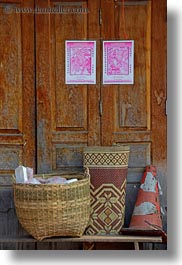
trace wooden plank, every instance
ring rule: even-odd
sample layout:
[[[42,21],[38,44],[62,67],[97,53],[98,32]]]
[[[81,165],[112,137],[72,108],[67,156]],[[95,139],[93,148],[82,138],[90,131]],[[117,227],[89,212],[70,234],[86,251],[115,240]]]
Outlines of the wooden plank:
[[[100,50],[101,45],[100,34],[99,15],[100,1],[94,0],[89,0],[88,3],[88,11],[89,9],[88,18],[88,39],[91,40],[97,40],[96,45],[96,52],[97,56],[96,63],[96,84],[94,85],[88,85],[88,118],[89,122],[88,127],[88,145],[100,145],[100,119],[99,110],[100,92],[101,68],[101,48]]]
[[[167,121],[166,110],[167,88],[167,53],[166,55],[167,47],[167,0],[161,0],[159,1],[152,1],[152,58],[151,63],[152,77],[151,81],[152,91],[152,118],[151,125],[153,129],[152,138],[152,163],[156,166],[158,178],[160,182],[162,188],[163,194],[160,199],[161,206],[165,209],[167,204]],[[167,230],[167,211],[163,217],[163,225],[165,230]]]
[[[162,166],[166,169],[166,157],[167,153],[166,148],[166,117],[165,113],[166,101],[166,75],[167,63],[166,52],[167,16],[166,8],[167,0],[162,0],[160,1],[152,1],[152,18],[153,16],[152,23],[152,60],[151,64],[152,68],[152,85],[153,89],[152,94],[152,102],[153,106],[152,111],[152,127],[154,128],[152,136],[152,143],[153,141],[152,150],[153,162]],[[161,34],[158,33],[161,32]]]
[[[35,58],[34,29],[34,14],[33,13],[29,14],[22,14],[22,35],[23,33],[22,40],[22,52],[23,54],[22,59],[23,69],[22,73],[23,87],[23,93],[22,97],[23,103],[23,111],[22,115],[23,125],[22,123],[23,131],[23,159],[22,163],[28,166],[33,168],[35,173],[36,167],[36,138],[35,131],[36,133],[35,125],[36,127],[35,117],[36,113],[35,106]],[[22,7],[34,8],[34,0],[23,0]]]
[[[117,85],[103,85],[101,82],[101,93],[103,113],[101,119],[101,123],[102,127],[101,132],[101,144],[106,146],[108,145],[109,146],[113,144],[114,121],[115,113],[115,96],[117,91]],[[114,40],[116,36],[115,35],[115,22],[114,24],[115,16],[115,10],[114,5],[115,5],[114,1],[107,1],[101,0],[101,16],[102,20],[101,29],[101,39],[106,40]],[[103,68],[103,63],[102,61],[100,70],[101,69]],[[112,23],[108,23],[109,20]]]
[[[151,129],[151,3],[149,0],[148,4],[147,13],[147,17],[146,34],[146,101],[147,107],[146,105],[147,117],[147,130],[150,131]]]
[[[76,238],[59,237],[51,238],[44,239],[42,242],[67,242],[91,242],[89,243],[96,242],[147,242],[158,243],[162,243],[162,237],[160,236],[153,237],[145,236],[100,236],[96,236],[98,235],[91,236],[83,235],[82,237]],[[25,237],[21,236],[23,237],[16,237],[18,238],[13,237],[9,238],[1,237],[0,240],[1,243],[9,242],[13,243],[14,242],[26,242],[24,243],[31,242],[38,242],[37,240],[31,237]]]
[[[166,87],[166,72],[167,66],[166,49],[167,41],[166,43],[167,27],[167,15],[166,8],[167,0],[162,0],[160,1],[152,1],[152,14],[153,18],[152,23],[152,68],[153,75],[152,82],[153,91],[152,96],[153,108],[152,113],[153,111],[153,116],[152,125],[155,130],[152,138],[153,142],[153,158],[154,162],[166,164],[166,140],[165,142],[166,136],[166,117],[165,113]],[[153,15],[157,13],[161,15]],[[159,34],[160,31],[163,34]]]
[[[50,14],[36,14],[35,17],[36,42],[36,73],[37,111],[37,173],[50,172],[52,168],[52,164],[51,141],[51,115],[52,111],[51,98],[51,67],[50,44],[51,40],[50,35]],[[35,4],[41,8],[48,8],[48,1],[40,0],[36,0]]]

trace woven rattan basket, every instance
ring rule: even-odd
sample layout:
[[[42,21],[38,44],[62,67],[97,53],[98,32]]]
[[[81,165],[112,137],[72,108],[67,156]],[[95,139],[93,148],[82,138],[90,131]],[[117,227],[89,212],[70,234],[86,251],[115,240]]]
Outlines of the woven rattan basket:
[[[84,166],[89,168],[90,173],[91,191],[91,210],[90,221],[85,233],[91,235],[95,234],[100,235],[115,235],[119,234],[122,227],[124,223],[125,211],[126,180],[127,176],[128,168],[129,152],[130,148],[126,145],[111,146],[86,147],[84,150]]]
[[[36,239],[40,241],[45,238],[57,236],[81,237],[84,232],[88,224],[90,213],[90,179],[83,174],[62,175],[60,176],[68,179],[73,178],[78,178],[77,182],[66,184],[50,184],[52,185],[41,184],[37,185],[33,184],[19,184],[13,183],[14,198],[16,213],[20,223],[25,230]],[[47,178],[53,175],[49,174],[45,174],[41,175],[36,175],[36,177]]]

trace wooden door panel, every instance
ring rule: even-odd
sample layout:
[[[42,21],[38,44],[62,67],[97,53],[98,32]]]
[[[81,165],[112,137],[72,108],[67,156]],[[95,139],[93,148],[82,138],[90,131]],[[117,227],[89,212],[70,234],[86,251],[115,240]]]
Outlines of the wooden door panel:
[[[150,130],[150,67],[151,45],[151,1],[137,1],[135,2],[126,2],[125,7],[126,29],[128,33],[128,38],[134,40],[134,49],[135,53],[134,60],[134,85],[123,85],[119,87],[119,92],[117,106],[120,114],[118,118],[117,131],[123,131],[126,126],[126,130],[134,128],[134,130]],[[123,39],[123,33],[124,31],[122,18],[118,22],[118,27],[117,38]],[[116,7],[116,12],[121,14],[122,10],[122,3],[118,1]]]
[[[156,165],[159,178],[165,195],[161,199],[162,206],[166,207],[166,165],[167,161],[166,142],[166,116],[165,112],[166,90],[166,1],[133,1],[127,0],[124,5],[126,32],[128,35],[128,39],[134,40],[134,85],[101,85],[101,96],[103,104],[103,114],[101,119],[102,127],[101,139],[102,145],[125,144],[130,145],[130,153],[128,177],[127,176],[128,183],[139,183],[143,172],[146,165],[151,164]],[[123,6],[123,1],[116,1],[108,0],[106,1],[101,1],[102,14],[101,37],[105,40],[124,40],[124,22],[122,18]],[[107,21],[108,16],[112,22],[109,29]],[[164,227],[166,220],[166,214],[164,217]]]
[[[164,147],[166,142],[166,119],[165,110],[166,88],[166,41],[165,0],[157,4],[155,1],[128,1],[125,1],[125,17],[126,31],[129,38],[134,40],[134,85],[103,85],[101,90],[102,94],[103,107],[102,124],[102,144],[105,145],[116,143],[143,143],[147,145],[152,144],[151,151],[152,153],[156,145],[159,148],[158,142],[160,142],[159,138],[161,137],[161,145],[165,152],[154,152],[157,157],[156,162],[162,159],[162,157],[166,157],[166,152]],[[122,15],[122,1],[115,1],[109,0],[101,2],[102,10],[102,14],[101,37],[105,40],[120,40],[124,39],[124,33]],[[159,5],[163,12],[163,17],[157,16],[156,10],[159,10]],[[114,23],[108,28],[107,21],[108,15]],[[158,141],[154,141],[154,136],[158,137]],[[159,31],[158,26],[163,34],[158,34]],[[161,131],[157,133],[156,127]],[[159,129],[163,126],[163,130]]]
[[[35,169],[35,104],[34,81],[34,18],[33,14],[23,14],[16,12],[16,8],[24,7],[28,4],[30,8],[34,6],[34,1],[30,0],[28,1],[13,1],[7,4],[8,1],[0,1],[0,67],[0,156],[1,160],[0,167],[0,184],[10,184],[11,180],[9,176],[19,164],[20,162]]]
[[[167,82],[166,76],[167,70],[167,0],[161,1],[152,1],[152,46],[151,69],[152,74],[151,83],[152,90],[151,93],[151,98],[152,112],[151,116],[152,118],[151,123],[152,133],[151,137],[152,147],[152,162],[157,166],[158,174],[163,193],[163,196],[161,196],[161,204],[165,213],[163,220],[163,224],[166,229],[167,225],[167,162],[167,117],[166,112],[167,86],[166,82]]]
[[[57,170],[61,170],[69,168],[70,170],[73,169],[81,169],[83,166],[83,149],[86,145],[87,144],[83,144],[77,143],[76,142],[72,144],[71,143],[63,144],[65,143],[61,144],[54,143],[53,146],[53,169]]]
[[[138,171],[142,172],[143,169],[146,165],[151,163],[151,154],[150,107],[150,64],[151,42],[151,5],[150,1],[125,1],[125,19],[126,29],[129,39],[134,40],[134,85],[102,85],[103,116],[102,117],[102,145],[111,145],[114,143],[125,143],[130,145],[131,150],[130,154],[128,180],[133,179],[133,172]],[[104,7],[102,12],[103,22],[101,27],[104,39],[111,40],[124,40],[124,30],[123,26],[124,22],[122,18],[123,6],[122,1],[116,1],[113,7],[113,1],[107,1],[107,12]],[[107,23],[108,12],[110,12],[113,17],[114,24],[112,31],[108,31],[104,23]],[[108,131],[108,124],[110,120],[110,126]],[[102,6],[105,6],[104,1]]]
[[[0,0],[0,236],[15,237],[25,233],[18,222],[15,212],[12,187],[12,175],[16,167],[21,163],[27,166],[32,167],[36,170],[35,135],[35,82],[34,37],[34,13],[26,13],[16,12],[16,8],[21,8],[25,7],[34,8],[34,0],[18,0],[4,1]],[[8,243],[5,248],[10,250],[14,243]]]
[[[113,120],[113,124],[110,133],[110,144],[122,142],[150,141],[150,64],[151,42],[151,6],[149,1],[141,2],[136,2],[126,2],[125,6],[126,28],[129,39],[134,40],[134,85],[102,85],[103,113],[103,131],[106,131],[108,120]],[[111,4],[108,8],[115,18],[115,26],[111,36],[108,31],[104,33],[104,38],[111,40],[113,39],[120,40],[124,39],[123,20],[119,17],[122,17],[122,2],[117,1],[115,4],[113,10],[113,1],[107,2]],[[103,145],[108,144],[108,137],[103,133]],[[103,18],[103,25],[102,26],[105,32],[106,28],[104,22],[107,23]],[[108,14],[103,11],[102,16],[107,18]],[[108,106],[112,106],[108,112]]]
[[[51,36],[54,41],[52,47],[55,51],[53,54],[53,68],[56,72],[55,75],[55,79],[53,82],[53,91],[55,91],[55,102],[52,103],[55,108],[55,120],[53,120],[55,127],[54,129],[57,131],[76,131],[74,130],[87,131],[87,85],[69,85],[69,86],[65,84],[65,40],[82,40],[87,38],[87,16],[83,15],[75,14],[69,14],[67,15],[55,15],[51,16]],[[85,8],[85,3],[83,1],[82,8]]]
[[[151,3],[146,1],[144,2],[136,2],[134,3],[126,2],[125,8],[126,26],[127,31],[130,39],[134,39],[134,49],[135,53],[134,60],[134,81],[135,79],[134,85],[123,85],[119,87],[118,95],[117,100],[116,107],[119,114],[116,126],[116,130],[117,132],[137,130],[141,132],[138,138],[135,134],[136,139],[140,139],[141,133],[145,135],[145,131],[150,130],[150,67],[151,45]],[[118,38],[122,40],[123,30],[123,24],[121,19],[119,22]],[[116,8],[116,12],[121,12],[122,5],[120,1]]]
[[[85,10],[89,9],[89,12],[69,12],[56,14],[36,15],[37,51],[37,96],[38,100],[37,104],[38,126],[37,132],[38,146],[38,172],[53,171],[63,169],[77,169],[81,168],[83,163],[81,154],[84,147],[91,144],[93,145],[100,144],[100,122],[99,109],[100,87],[98,83],[100,75],[98,73],[96,85],[71,85],[65,84],[65,40],[93,40],[96,35],[98,39],[99,25],[93,23],[98,15],[99,5],[96,1],[76,1],[72,2],[68,1],[45,1],[37,0],[37,5],[41,7],[58,7],[71,10],[75,8]],[[98,49],[97,56],[101,53]],[[45,27],[42,29],[42,24]],[[43,133],[43,139],[41,136]]]
[[[140,179],[145,166],[151,163],[151,128],[150,124],[151,114],[150,96],[151,90],[150,82],[151,40],[151,1],[125,1],[125,7],[124,5],[126,30],[129,39],[134,40],[134,85],[113,85],[101,85],[101,96],[103,104],[102,127],[102,145],[124,144],[123,143],[130,145],[130,152],[129,167],[127,179],[128,183],[137,183]],[[123,1],[111,1],[107,0],[107,5],[104,0],[101,5],[102,9],[102,16],[101,35],[104,40],[125,40],[124,33],[124,22],[122,18],[123,6]],[[112,19],[113,23],[109,29],[107,19],[109,15]]]

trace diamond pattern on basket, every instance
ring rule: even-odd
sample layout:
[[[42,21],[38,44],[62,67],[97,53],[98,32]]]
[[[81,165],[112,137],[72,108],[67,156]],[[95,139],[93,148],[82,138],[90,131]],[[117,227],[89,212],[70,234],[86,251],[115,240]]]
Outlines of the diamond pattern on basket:
[[[125,153],[98,153],[100,154],[94,153],[86,153],[84,158],[84,162],[86,166],[93,167],[97,166],[102,167],[124,167],[128,166],[128,155],[125,151]]]
[[[124,221],[125,205],[125,189],[126,181],[125,179],[120,189],[111,183],[104,183],[97,189],[91,184],[91,198],[92,196],[91,205],[92,210],[91,215],[92,217],[90,221],[89,225],[86,230],[86,234],[96,234],[100,235],[107,234],[117,234],[122,227]]]

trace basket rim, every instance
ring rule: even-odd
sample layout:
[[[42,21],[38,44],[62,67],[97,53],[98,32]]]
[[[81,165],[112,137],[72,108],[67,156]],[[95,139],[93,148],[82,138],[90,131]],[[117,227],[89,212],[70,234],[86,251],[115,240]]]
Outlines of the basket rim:
[[[85,147],[83,150],[84,153],[89,153],[87,152],[93,153],[91,152],[102,153],[117,153],[126,152],[126,153],[130,152],[130,146],[128,145],[117,145],[113,146],[95,146]]]
[[[86,181],[90,181],[90,176],[86,175],[85,174],[80,172],[78,173],[60,173],[56,172],[54,173],[49,173],[43,174],[45,173],[38,174],[34,174],[33,177],[36,178],[45,178],[45,179],[49,177],[64,177],[67,179],[69,179],[73,178],[74,175],[76,179],[77,177],[79,181],[63,184],[43,184],[23,183],[16,183],[16,178],[14,173],[12,176],[13,187],[14,186],[18,185],[19,186],[24,186],[28,187],[29,186],[34,187],[32,186],[43,187],[68,187],[80,184]],[[79,179],[78,177],[82,176],[83,177]],[[67,178],[66,177],[67,176]]]

